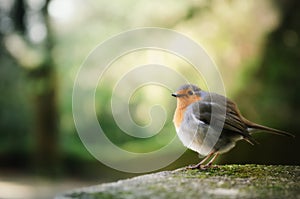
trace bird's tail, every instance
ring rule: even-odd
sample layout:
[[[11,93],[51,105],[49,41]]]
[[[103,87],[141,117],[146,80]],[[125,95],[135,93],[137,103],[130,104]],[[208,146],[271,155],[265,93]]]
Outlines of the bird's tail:
[[[243,119],[245,123],[248,127],[249,128],[253,130],[250,130],[250,134],[251,132],[260,131],[264,131],[264,132],[276,134],[285,136],[294,137],[296,136],[288,132],[272,128],[258,124],[252,122],[244,118]]]

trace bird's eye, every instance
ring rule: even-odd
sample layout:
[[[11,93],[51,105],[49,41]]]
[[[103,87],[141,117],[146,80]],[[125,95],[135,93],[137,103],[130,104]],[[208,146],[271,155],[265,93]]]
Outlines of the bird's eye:
[[[189,96],[190,95],[193,95],[194,94],[193,91],[188,91]]]

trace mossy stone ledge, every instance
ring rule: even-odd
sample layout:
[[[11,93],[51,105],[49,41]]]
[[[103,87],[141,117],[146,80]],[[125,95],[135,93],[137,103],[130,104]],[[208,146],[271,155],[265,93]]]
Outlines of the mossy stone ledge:
[[[144,175],[111,183],[107,183],[75,190],[59,195],[55,198],[60,199],[75,199],[79,198],[86,199],[136,199],[145,198],[157,199],[164,198],[168,199],[205,198],[283,198],[296,198],[300,199],[300,166],[256,165],[225,165],[205,170],[188,170],[183,168],[172,171],[166,171]]]

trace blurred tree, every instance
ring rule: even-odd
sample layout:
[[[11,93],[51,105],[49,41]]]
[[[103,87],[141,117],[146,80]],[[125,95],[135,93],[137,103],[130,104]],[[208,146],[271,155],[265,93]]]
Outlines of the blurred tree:
[[[14,28],[7,36],[6,40],[8,50],[21,67],[25,67],[28,74],[28,83],[30,86],[30,98],[32,101],[32,105],[34,112],[33,116],[34,120],[32,128],[34,132],[33,137],[35,147],[34,150],[34,159],[36,168],[40,169],[44,174],[56,172],[59,159],[58,129],[57,94],[56,75],[53,60],[51,53],[53,46],[50,23],[47,8],[50,0],[44,1],[34,1],[16,0],[11,8],[10,17]]]
[[[300,83],[299,79],[300,69],[299,65],[300,61],[300,42],[299,38],[300,32],[300,1],[296,0],[288,0],[284,1],[276,1],[278,8],[281,13],[281,21],[279,26],[268,36],[263,57],[259,68],[249,79],[245,88],[237,97],[243,111],[257,117],[253,120],[269,126],[282,129],[291,132],[296,135],[295,139],[288,138],[284,138],[274,135],[262,135],[259,139],[261,144],[251,148],[251,153],[238,153],[247,149],[243,147],[233,150],[233,152],[224,157],[224,162],[236,160],[238,155],[242,162],[250,162],[247,160],[255,160],[256,163],[279,164],[300,164],[300,158],[294,154],[300,150],[299,142],[299,137],[297,134],[300,128],[300,103],[299,105],[300,97]]]
[[[23,160],[27,158],[24,154],[28,154],[28,149],[27,145],[29,140],[27,134],[28,136],[29,123],[31,116],[27,113],[28,106],[26,106],[27,103],[24,86],[24,70],[20,67],[16,66],[17,64],[7,51],[3,40],[4,34],[3,27],[2,25],[0,33],[0,58],[1,62],[0,69],[0,94],[1,92],[0,102],[0,165],[9,167],[13,164],[15,167],[19,167],[24,168],[28,162]]]

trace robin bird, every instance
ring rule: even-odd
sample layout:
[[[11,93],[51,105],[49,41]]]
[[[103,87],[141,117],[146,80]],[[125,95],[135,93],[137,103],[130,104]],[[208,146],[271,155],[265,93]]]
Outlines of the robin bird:
[[[218,155],[225,153],[232,149],[238,140],[244,140],[253,145],[258,142],[250,135],[254,132],[260,131],[293,137],[295,136],[287,132],[260,125],[250,121],[242,116],[236,104],[228,98],[218,94],[204,91],[195,85],[191,84],[184,84],[171,96],[177,97],[177,105],[174,116],[173,121],[178,137],[185,146],[198,153],[202,156],[206,156],[202,161],[195,165],[187,167],[193,169],[204,169],[210,167]],[[207,164],[203,164],[210,158],[212,159]]]

